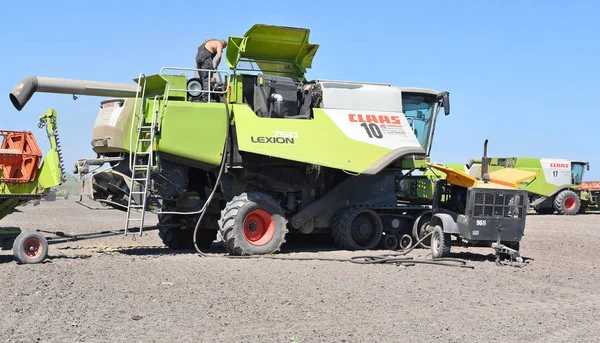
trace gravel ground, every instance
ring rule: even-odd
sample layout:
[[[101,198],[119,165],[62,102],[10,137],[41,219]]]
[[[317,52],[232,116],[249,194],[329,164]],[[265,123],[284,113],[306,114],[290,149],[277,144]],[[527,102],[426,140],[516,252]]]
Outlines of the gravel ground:
[[[20,266],[13,259],[11,251],[0,251],[0,273],[2,295],[0,299],[0,342],[115,342],[119,341],[152,342],[422,342],[440,341],[449,342],[591,342],[600,340],[600,279],[598,271],[600,231],[600,215],[546,216],[530,214],[521,247],[526,263],[520,266],[496,266],[491,249],[453,249],[457,258],[465,259],[473,269],[418,264],[406,267],[389,264],[357,264],[344,262],[253,259],[202,258],[190,251],[174,252],[162,247],[155,230],[135,239],[121,236],[52,245],[46,263]],[[24,207],[1,221],[2,226],[81,232],[122,228],[126,213],[113,210],[89,210],[68,199]],[[325,241],[310,245],[300,241],[287,244],[284,254],[289,256],[346,258],[357,255],[386,253],[381,251],[355,253],[333,250]],[[429,260],[428,250],[415,249],[409,256]],[[147,223],[151,225],[157,219],[149,215]],[[211,252],[222,253],[216,246]]]

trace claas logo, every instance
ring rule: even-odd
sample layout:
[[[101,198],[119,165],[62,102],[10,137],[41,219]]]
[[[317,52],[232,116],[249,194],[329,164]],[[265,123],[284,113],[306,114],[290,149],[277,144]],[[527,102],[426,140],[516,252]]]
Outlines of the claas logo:
[[[394,115],[385,115],[363,114],[348,114],[349,120],[350,122],[363,123],[391,124],[401,124],[400,116]]]
[[[568,169],[570,167],[568,163],[550,163],[550,167],[553,168],[566,168]]]

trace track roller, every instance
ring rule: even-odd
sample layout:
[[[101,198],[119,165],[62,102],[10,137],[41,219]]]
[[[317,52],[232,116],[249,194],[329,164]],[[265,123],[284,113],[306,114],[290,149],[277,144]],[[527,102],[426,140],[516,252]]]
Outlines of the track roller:
[[[382,240],[382,244],[384,248],[384,249],[391,250],[396,250],[399,242],[398,237],[392,234],[387,234],[383,236]]]
[[[405,235],[402,235],[399,241],[399,246],[401,250],[405,250],[409,249],[412,245],[412,243],[413,241],[411,236],[407,234],[403,234]]]
[[[379,243],[382,237],[383,229],[383,224],[381,218],[377,213],[370,209],[352,208],[340,210],[335,216],[332,221],[332,235],[335,243],[340,249],[353,250],[370,250],[375,248]]]

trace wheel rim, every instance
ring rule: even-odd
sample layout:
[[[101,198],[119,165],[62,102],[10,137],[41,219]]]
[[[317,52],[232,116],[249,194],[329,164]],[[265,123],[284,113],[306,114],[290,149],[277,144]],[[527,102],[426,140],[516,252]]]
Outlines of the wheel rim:
[[[272,216],[264,210],[254,210],[245,217],[243,227],[244,236],[249,243],[258,246],[262,246],[268,243],[274,235],[275,229],[275,222]]]
[[[571,210],[575,208],[576,204],[576,202],[574,198],[572,197],[566,197],[564,203],[565,207],[567,210]]]
[[[438,253],[440,249],[441,243],[438,233],[434,231],[432,235],[431,242],[432,240],[432,248],[433,248],[435,253],[437,254]]]
[[[25,255],[29,258],[35,258],[41,255],[42,251],[42,246],[40,241],[36,238],[31,238],[27,239],[23,247],[23,251]]]
[[[430,231],[430,227],[428,222],[426,222],[422,224],[418,231],[419,240],[423,239],[423,237],[427,235]],[[427,239],[426,239],[422,241],[422,243],[427,244]]]
[[[352,240],[359,246],[362,248],[370,246],[374,241],[378,232],[377,227],[378,224],[375,218],[371,215],[367,213],[361,213],[356,216],[352,222],[350,230]]]

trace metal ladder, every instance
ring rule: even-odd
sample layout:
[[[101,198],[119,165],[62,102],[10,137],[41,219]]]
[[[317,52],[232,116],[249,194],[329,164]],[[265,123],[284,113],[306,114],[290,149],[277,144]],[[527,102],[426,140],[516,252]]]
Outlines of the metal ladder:
[[[150,125],[145,124],[144,98],[145,92],[145,75],[144,78],[144,85],[141,96],[140,112],[136,114],[137,103],[139,98],[136,97],[136,102],[134,106],[134,117],[138,117],[136,144],[134,148],[129,151],[133,150],[133,155],[130,159],[130,169],[132,173],[131,183],[129,189],[129,195],[127,211],[126,225],[124,233],[126,237],[129,234],[142,236],[145,216],[149,185],[151,172],[154,165],[154,155],[153,150],[154,146],[157,122],[158,110],[156,105],[158,96],[155,96],[152,117]],[[134,196],[140,196],[141,203],[134,203]],[[140,185],[141,190],[136,190],[134,186],[136,183]],[[149,143],[146,149],[143,147],[145,143]],[[141,75],[138,81],[138,87],[142,78]],[[139,229],[136,233],[131,229]],[[133,135],[133,124],[132,126],[132,137]]]

